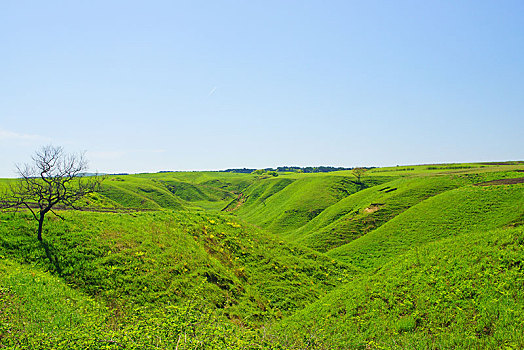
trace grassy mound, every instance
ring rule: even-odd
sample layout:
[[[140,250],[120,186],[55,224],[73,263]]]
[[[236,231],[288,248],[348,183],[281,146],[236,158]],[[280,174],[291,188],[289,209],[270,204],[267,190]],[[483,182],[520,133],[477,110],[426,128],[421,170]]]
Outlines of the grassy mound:
[[[0,347],[15,348],[140,349],[149,348],[194,349],[198,348],[221,349],[439,348],[523,348],[523,309],[524,185],[521,181],[524,164],[505,164],[444,164],[370,169],[364,176],[364,185],[356,183],[350,171],[316,174],[280,173],[275,176],[210,172],[173,172],[107,177],[102,190],[82,201],[83,211],[59,211],[66,221],[49,214],[44,225],[44,243],[35,238],[35,222],[26,210],[0,212]],[[8,181],[1,180],[0,188],[5,188]]]
[[[285,315],[313,301],[354,274],[354,270],[317,252],[286,244],[269,236],[252,226],[243,224],[230,215],[164,211],[158,212],[124,213],[64,212],[65,222],[51,217],[46,224],[45,241],[42,245],[33,236],[34,223],[27,214],[5,214],[0,218],[3,224],[0,228],[0,253],[22,262],[36,264],[61,276],[65,281],[89,295],[100,297],[115,308],[125,308],[126,304],[151,305],[182,302],[188,298],[188,293],[204,280],[203,291],[208,301],[228,317],[242,323],[257,323]]]
[[[305,176],[290,175],[275,179],[263,179],[244,190],[245,202],[234,212],[246,220],[278,234],[283,234],[302,227],[312,220],[328,207],[338,202],[344,198],[360,190],[362,186],[356,183],[352,177],[348,176],[317,174]],[[372,178],[367,181],[366,186],[371,186],[382,181],[382,178]]]
[[[428,198],[459,186],[461,182],[453,176],[432,176],[430,177],[417,177],[403,178],[387,182],[379,186],[375,186],[356,193],[336,203],[325,210],[317,217],[293,233],[292,237],[307,246],[320,251],[327,251],[350,242],[359,237],[375,229],[416,204]]]
[[[395,258],[375,273],[349,283],[283,321],[278,330],[288,342],[286,346],[302,348],[378,348],[393,348],[397,349],[414,348],[434,349],[465,348],[522,348],[524,344],[524,290],[523,286],[524,228],[520,227],[487,231],[477,231],[423,245]]]
[[[366,268],[372,268],[380,266],[396,255],[417,245],[443,238],[477,230],[488,230],[502,226],[516,220],[521,214],[524,207],[523,184],[484,187],[476,186],[467,186],[446,192],[428,199],[412,207],[375,230],[345,245],[329,251],[329,255],[338,259]]]

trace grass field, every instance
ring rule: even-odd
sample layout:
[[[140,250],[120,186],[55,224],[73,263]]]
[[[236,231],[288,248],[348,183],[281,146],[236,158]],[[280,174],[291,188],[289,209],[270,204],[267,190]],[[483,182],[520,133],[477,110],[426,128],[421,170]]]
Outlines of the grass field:
[[[523,289],[524,229],[524,164],[514,162],[507,164],[447,164],[368,169],[359,184],[350,171],[319,173],[242,174],[217,172],[184,172],[107,176],[100,192],[83,199],[81,211],[58,210],[63,219],[47,214],[42,243],[35,238],[36,221],[23,209],[0,212],[0,347],[15,348],[141,349],[145,348],[200,349],[301,349],[468,348],[516,349],[524,347]],[[5,189],[10,180],[0,180],[0,186]]]

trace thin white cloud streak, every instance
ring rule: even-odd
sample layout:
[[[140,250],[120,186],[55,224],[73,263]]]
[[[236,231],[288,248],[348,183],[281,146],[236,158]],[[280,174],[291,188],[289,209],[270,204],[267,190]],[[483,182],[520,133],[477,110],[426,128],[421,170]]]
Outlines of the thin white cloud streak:
[[[50,141],[51,139],[47,137],[39,135],[32,134],[18,133],[13,131],[2,129],[0,129],[0,141]]]
[[[212,88],[208,94],[208,98],[209,97],[214,94],[217,89],[217,86],[216,86]]]

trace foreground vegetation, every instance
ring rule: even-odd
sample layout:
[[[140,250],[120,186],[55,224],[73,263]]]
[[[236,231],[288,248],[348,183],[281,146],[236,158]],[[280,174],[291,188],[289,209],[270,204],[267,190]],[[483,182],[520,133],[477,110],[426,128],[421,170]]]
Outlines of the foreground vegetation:
[[[26,211],[5,211],[0,214],[0,345],[9,348],[36,348],[122,349],[126,348],[222,349],[443,348],[524,348],[524,270],[524,225],[524,164],[512,163],[434,165],[371,169],[358,182],[350,172],[254,174],[202,172],[169,173],[110,176],[104,181],[101,191],[85,199],[81,211],[59,211],[64,220],[49,215],[44,227],[43,242],[36,240],[34,222]]]

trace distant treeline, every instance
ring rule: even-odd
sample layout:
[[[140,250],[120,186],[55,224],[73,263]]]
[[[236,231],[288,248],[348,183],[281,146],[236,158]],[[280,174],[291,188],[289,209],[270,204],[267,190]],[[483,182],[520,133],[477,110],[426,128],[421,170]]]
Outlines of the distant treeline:
[[[328,166],[310,167],[286,166],[274,168],[266,168],[261,170],[267,171],[288,172],[318,173],[325,172],[330,172],[344,170],[350,170],[353,168],[337,167]],[[239,169],[230,169],[222,170],[219,172],[243,173],[252,173],[255,171],[260,169],[243,168]]]

